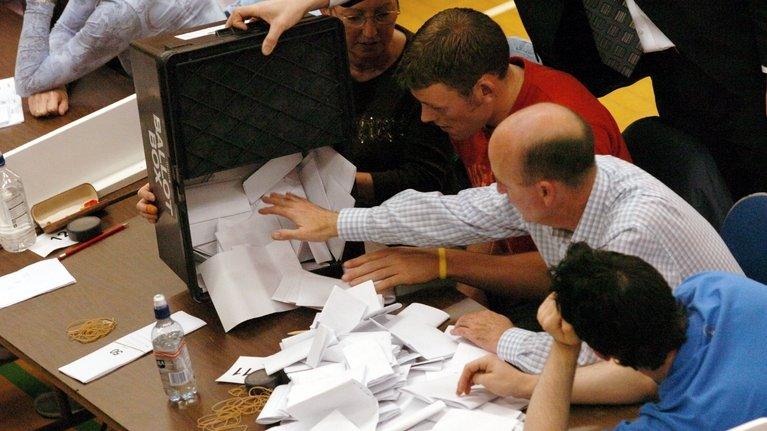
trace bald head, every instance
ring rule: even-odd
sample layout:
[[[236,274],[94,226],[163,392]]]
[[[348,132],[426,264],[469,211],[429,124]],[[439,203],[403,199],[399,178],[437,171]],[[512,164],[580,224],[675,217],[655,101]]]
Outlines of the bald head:
[[[489,143],[489,157],[494,175],[506,184],[515,171],[519,171],[517,177],[527,184],[542,180],[556,180],[571,186],[577,186],[594,165],[594,147],[591,129],[577,114],[562,106],[549,103],[540,103],[516,112],[501,122],[494,132]]]

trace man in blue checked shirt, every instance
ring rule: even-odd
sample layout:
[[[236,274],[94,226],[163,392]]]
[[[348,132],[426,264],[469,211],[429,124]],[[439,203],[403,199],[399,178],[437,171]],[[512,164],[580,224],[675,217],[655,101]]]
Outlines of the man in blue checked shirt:
[[[604,370],[599,387],[620,391],[629,389],[624,376],[640,373],[658,383],[658,400],[642,407],[636,420],[619,424],[615,430],[724,430],[767,415],[767,346],[763,341],[767,326],[764,310],[767,306],[767,286],[735,274],[719,272],[707,272],[688,277],[672,292],[660,273],[641,259],[623,254],[593,249],[582,242],[571,246],[565,259],[553,270],[552,292],[539,309],[538,320],[555,341],[542,375],[529,377],[537,381],[527,412],[525,430],[567,430],[571,389],[576,392],[590,381],[583,368],[576,371],[576,359],[583,339],[602,356],[611,360],[599,364]],[[489,355],[467,364],[459,383],[458,394],[470,393],[472,384],[482,384],[492,392],[503,396],[519,383],[519,372],[497,358]]]
[[[297,229],[276,231],[273,236],[280,240],[297,239],[320,241],[336,236],[349,240],[424,246],[456,246],[527,234],[531,236],[548,266],[559,264],[571,243],[585,242],[592,247],[640,257],[658,270],[670,286],[677,286],[686,277],[704,271],[716,270],[742,274],[741,269],[715,230],[690,206],[660,182],[634,165],[609,156],[594,156],[590,130],[578,116],[566,108],[551,104],[538,104],[512,114],[497,127],[490,141],[489,158],[498,183],[488,187],[465,190],[454,196],[404,191],[377,207],[366,209],[345,209],[339,213],[325,210],[295,196],[273,195],[264,199],[272,205],[260,212],[288,217],[296,223]],[[504,316],[488,312],[465,315],[457,321],[454,334],[463,336],[528,373],[540,373],[552,344],[551,336],[515,328]],[[599,361],[593,351],[584,345],[578,358],[579,366]]]

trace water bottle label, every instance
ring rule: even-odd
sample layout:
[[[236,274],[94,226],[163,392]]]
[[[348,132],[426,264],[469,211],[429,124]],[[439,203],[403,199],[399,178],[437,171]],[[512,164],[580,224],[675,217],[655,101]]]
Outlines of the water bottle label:
[[[23,193],[16,193],[5,199],[4,203],[9,213],[9,217],[12,227],[16,228],[23,224],[27,224],[28,217],[27,216],[27,207]]]
[[[168,375],[170,383],[173,387],[188,384],[192,377],[191,368],[191,363],[185,341],[183,339],[175,352],[161,352],[155,351],[154,354],[160,372]]]

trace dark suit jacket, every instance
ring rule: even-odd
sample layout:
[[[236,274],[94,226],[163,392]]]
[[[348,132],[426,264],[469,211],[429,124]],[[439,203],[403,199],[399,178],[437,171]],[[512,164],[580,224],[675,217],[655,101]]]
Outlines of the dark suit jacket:
[[[767,0],[635,0],[639,6],[655,24],[675,45],[680,54],[685,56],[715,80],[735,93],[749,98],[760,97],[763,104],[765,95],[765,76],[761,71],[761,65],[767,65]],[[643,76],[633,76],[629,80],[603,64],[599,57],[581,0],[515,0],[524,25],[544,64],[573,74],[598,96],[630,84]]]

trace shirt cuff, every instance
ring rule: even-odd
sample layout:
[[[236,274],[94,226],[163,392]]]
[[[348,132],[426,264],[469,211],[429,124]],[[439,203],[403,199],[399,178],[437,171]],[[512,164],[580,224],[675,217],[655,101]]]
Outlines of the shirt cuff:
[[[501,336],[496,349],[498,357],[507,362],[512,363],[517,355],[520,347],[523,345],[525,340],[532,332],[517,327],[506,330]]]
[[[346,208],[340,210],[337,222],[338,237],[346,241],[365,241],[367,238],[365,226],[368,213],[371,210],[367,208]]]

